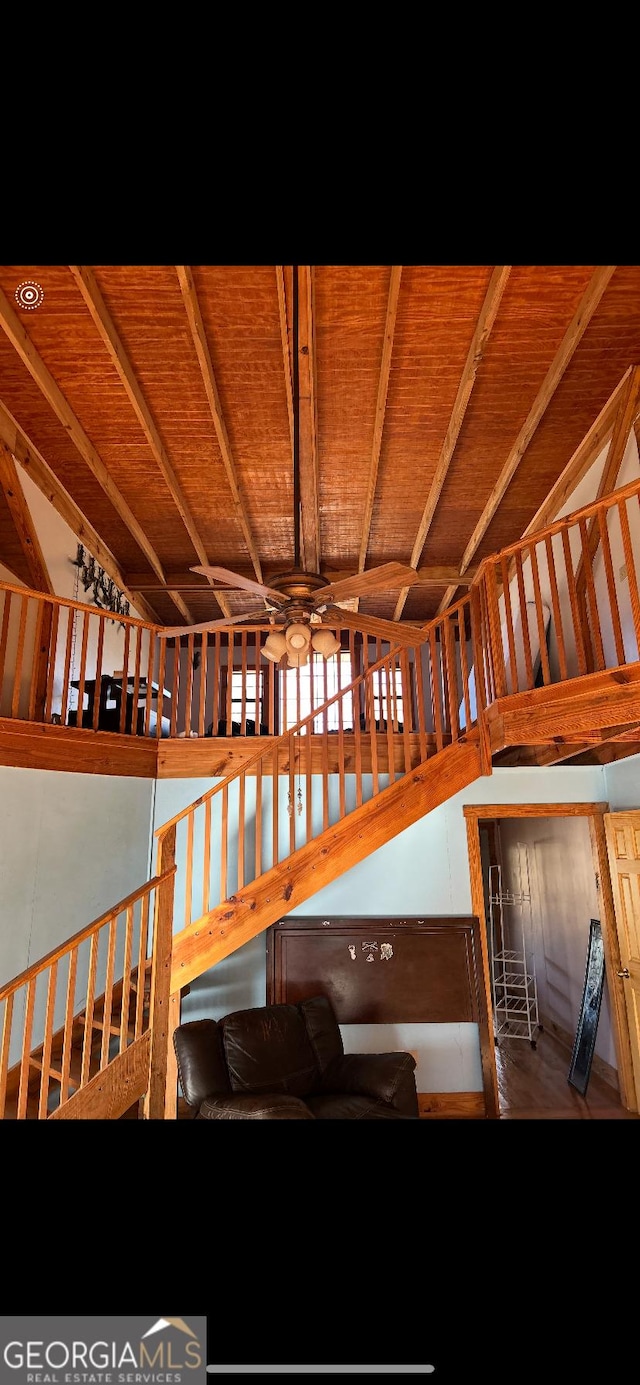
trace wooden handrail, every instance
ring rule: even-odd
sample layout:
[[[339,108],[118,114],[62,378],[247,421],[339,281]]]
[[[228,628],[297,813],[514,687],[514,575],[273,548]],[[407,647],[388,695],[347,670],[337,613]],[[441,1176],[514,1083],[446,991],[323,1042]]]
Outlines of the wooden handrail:
[[[640,480],[625,484],[627,485],[582,507],[543,529],[499,550],[483,559],[479,564],[474,585],[480,580],[487,567],[519,552],[527,551],[541,542],[556,535],[593,516],[603,509],[608,509],[635,496],[640,497]]]
[[[98,918],[80,930],[64,943],[51,951],[13,979],[0,989],[0,1003],[22,986],[33,979],[48,967],[78,946],[107,923],[136,903],[140,898],[149,893],[177,871],[176,864],[149,880]]]
[[[136,617],[114,612],[69,598],[64,598],[27,587],[0,581],[0,590],[7,590],[23,597],[34,598],[40,601],[89,613],[99,617],[136,627],[140,627],[156,632],[163,627]]]

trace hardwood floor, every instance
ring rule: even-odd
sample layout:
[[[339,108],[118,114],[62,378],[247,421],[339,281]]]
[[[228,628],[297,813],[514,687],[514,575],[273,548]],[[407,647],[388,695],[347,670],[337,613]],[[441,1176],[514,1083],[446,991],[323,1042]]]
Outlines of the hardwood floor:
[[[500,1118],[526,1120],[640,1120],[640,1115],[623,1109],[616,1089],[592,1071],[584,1098],[567,1081],[570,1059],[570,1051],[550,1033],[545,1031],[538,1035],[535,1049],[522,1039],[501,1039],[496,1049]],[[193,1119],[193,1112],[180,1096],[176,1119]],[[137,1103],[121,1119],[140,1119]]]
[[[501,1038],[496,1049],[500,1119],[553,1120],[640,1119],[639,1115],[623,1109],[617,1090],[592,1071],[585,1096],[581,1096],[567,1080],[571,1054],[551,1033],[544,1031],[538,1035],[535,1050],[526,1040]]]

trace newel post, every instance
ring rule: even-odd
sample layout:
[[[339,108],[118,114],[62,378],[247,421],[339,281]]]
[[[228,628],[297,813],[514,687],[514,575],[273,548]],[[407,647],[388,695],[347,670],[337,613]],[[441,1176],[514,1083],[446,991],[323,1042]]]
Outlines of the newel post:
[[[149,1080],[144,1105],[144,1119],[166,1119],[175,1118],[176,1095],[174,1090],[172,1115],[166,1112],[167,1082],[169,1071],[169,1051],[172,1046],[170,991],[172,952],[175,869],[172,874],[157,887],[152,967],[150,1018],[150,1047]],[[160,840],[157,874],[161,875],[175,866],[176,827],[174,823]]]

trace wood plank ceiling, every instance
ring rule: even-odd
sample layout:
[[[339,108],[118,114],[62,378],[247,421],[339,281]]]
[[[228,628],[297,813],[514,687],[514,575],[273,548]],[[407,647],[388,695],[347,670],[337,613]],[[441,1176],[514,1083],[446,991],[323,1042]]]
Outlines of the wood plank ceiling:
[[[301,267],[299,337],[301,552],[305,568],[333,578],[395,561],[418,568],[422,580],[410,589],[360,597],[360,613],[415,622],[427,620],[470,579],[480,559],[523,535],[626,371],[640,363],[640,266],[354,265]],[[144,614],[170,625],[263,608],[259,599],[219,588],[188,570],[195,564],[220,565],[266,583],[294,565],[291,329],[292,267],[264,265],[0,266],[0,439],[53,503]],[[0,482],[0,561],[31,586],[38,569],[25,551],[24,521],[9,498],[6,465]],[[28,280],[40,286],[44,296],[37,307],[20,306],[15,291]]]

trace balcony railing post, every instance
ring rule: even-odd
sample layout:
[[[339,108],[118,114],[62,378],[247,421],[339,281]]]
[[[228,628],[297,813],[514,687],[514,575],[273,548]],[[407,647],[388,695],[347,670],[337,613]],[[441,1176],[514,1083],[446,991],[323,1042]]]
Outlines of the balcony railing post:
[[[43,601],[42,618],[39,628],[38,646],[34,663],[34,721],[44,723],[50,667],[52,626],[53,622],[53,608],[50,602]]]
[[[483,579],[487,594],[487,605],[490,629],[490,639],[493,670],[493,680],[497,699],[506,695],[506,685],[505,666],[503,646],[501,636],[496,569],[493,562],[489,562],[484,572]],[[526,621],[526,608],[522,614],[522,619]]]
[[[171,1013],[170,994],[175,874],[171,876],[157,887],[153,949],[150,1007],[150,1021],[151,1039],[148,1089],[143,1104],[143,1119],[170,1119],[165,1110],[168,1094],[168,1080]],[[176,826],[167,829],[160,842],[158,875],[175,866],[176,846]],[[175,1117],[175,1092],[173,1102],[173,1114]]]

